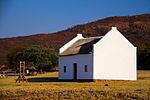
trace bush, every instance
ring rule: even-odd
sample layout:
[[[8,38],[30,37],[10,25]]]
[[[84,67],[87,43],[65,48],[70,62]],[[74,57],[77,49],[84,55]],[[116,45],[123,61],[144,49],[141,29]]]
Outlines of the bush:
[[[27,47],[23,49],[20,49],[12,51],[13,52],[9,54],[8,57],[9,67],[15,69],[19,68],[20,65],[19,64],[20,61],[25,61],[26,68],[30,69],[34,69],[38,71],[42,71],[42,70],[46,71],[50,71],[51,70],[56,66],[57,66],[58,60],[57,62],[58,58],[57,53],[55,51],[48,48],[37,46],[29,46],[31,47]],[[47,70],[44,69],[46,68]]]

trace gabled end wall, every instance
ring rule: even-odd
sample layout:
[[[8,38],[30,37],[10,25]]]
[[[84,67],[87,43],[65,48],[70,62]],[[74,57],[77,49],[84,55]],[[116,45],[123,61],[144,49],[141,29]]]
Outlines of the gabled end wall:
[[[137,54],[136,51],[137,51],[136,48],[116,29],[113,29],[107,33],[99,42],[94,45],[94,49],[93,56],[94,54],[93,61],[94,62],[93,65],[94,67],[93,71],[94,76],[93,74],[95,80],[137,80],[137,73],[136,64],[137,60],[136,55]]]
[[[59,54],[63,52],[73,44],[80,39],[81,39],[85,38],[81,35],[83,34],[77,34],[77,36],[71,40],[62,47],[59,49]]]

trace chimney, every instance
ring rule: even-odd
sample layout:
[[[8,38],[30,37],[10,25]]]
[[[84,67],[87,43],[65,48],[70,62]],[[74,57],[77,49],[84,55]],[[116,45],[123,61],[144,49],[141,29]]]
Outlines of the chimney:
[[[112,30],[117,30],[117,27],[112,27]]]
[[[82,34],[77,34],[77,37],[83,37]]]

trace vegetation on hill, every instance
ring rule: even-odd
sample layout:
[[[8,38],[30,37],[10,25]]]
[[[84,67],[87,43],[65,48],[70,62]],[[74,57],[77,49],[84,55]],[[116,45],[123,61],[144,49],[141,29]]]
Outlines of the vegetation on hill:
[[[29,46],[31,47],[21,48],[17,49],[12,52],[7,56],[8,58],[9,65],[8,66],[13,69],[18,69],[19,67],[20,61],[25,61],[26,63],[26,68],[39,71],[42,72],[42,70],[45,71],[50,71],[57,66],[58,57],[56,52],[54,50],[50,50],[49,48],[37,46]]]
[[[118,16],[110,17],[92,22],[85,24],[75,26],[68,29],[51,34],[40,34],[22,37],[0,39],[0,63],[2,64],[6,64],[8,63],[6,59],[7,55],[15,48],[19,48],[19,47],[36,45],[54,49],[57,51],[58,51],[58,49],[74,37],[79,33],[82,33],[84,37],[87,37],[104,35],[110,30],[112,26],[116,26],[119,31],[132,43],[139,48],[139,49],[138,49],[140,53],[138,56],[139,61],[141,61],[139,66],[145,69],[144,67],[148,67],[146,68],[150,69],[150,64],[146,61],[146,65],[141,63],[145,63],[145,57],[148,59],[150,58],[149,53],[149,52],[146,52],[147,53],[148,56],[144,56],[140,55],[143,54],[141,51],[144,52],[143,50],[139,50],[141,49],[141,45],[143,45],[143,44],[148,47],[144,48],[148,51],[149,51],[150,41],[150,14],[141,14],[143,15],[127,16]]]
[[[150,45],[143,44],[139,44],[141,45],[138,45],[138,69],[150,69]]]

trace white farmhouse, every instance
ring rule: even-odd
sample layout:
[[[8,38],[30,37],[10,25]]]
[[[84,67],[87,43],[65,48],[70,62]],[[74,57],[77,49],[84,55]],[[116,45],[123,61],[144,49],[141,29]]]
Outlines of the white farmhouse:
[[[59,80],[137,80],[136,58],[136,47],[129,42],[117,29],[116,27],[112,27],[112,28],[105,36],[95,37],[85,38],[81,35],[83,34],[78,34],[77,36],[62,47],[60,48],[59,55]]]

